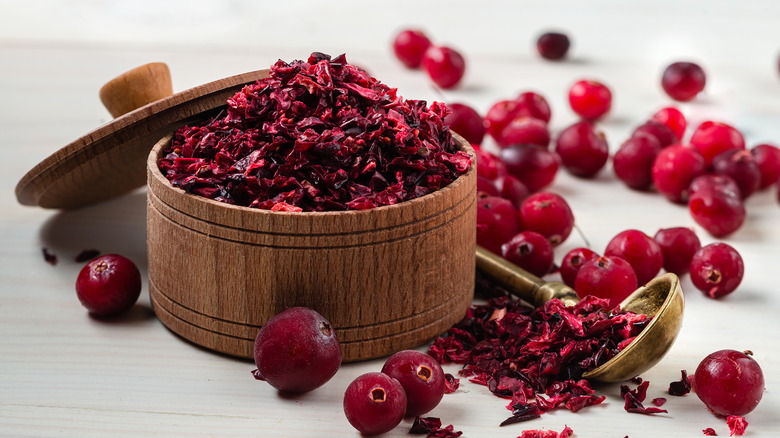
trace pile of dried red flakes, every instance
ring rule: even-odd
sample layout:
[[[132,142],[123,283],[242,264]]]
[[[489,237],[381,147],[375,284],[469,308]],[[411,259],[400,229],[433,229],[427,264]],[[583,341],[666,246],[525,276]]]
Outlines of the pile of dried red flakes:
[[[393,204],[423,196],[446,186],[471,167],[471,156],[458,149],[442,119],[449,112],[443,104],[434,103],[429,108],[425,101],[405,100],[393,90],[347,62],[344,55],[331,59],[328,55],[313,53],[306,62],[296,61],[289,64],[280,60],[270,68],[270,77],[249,85],[227,101],[228,109],[202,126],[187,126],[178,130],[159,163],[160,170],[173,185],[189,192],[226,203],[278,211],[319,211],[358,210]]]

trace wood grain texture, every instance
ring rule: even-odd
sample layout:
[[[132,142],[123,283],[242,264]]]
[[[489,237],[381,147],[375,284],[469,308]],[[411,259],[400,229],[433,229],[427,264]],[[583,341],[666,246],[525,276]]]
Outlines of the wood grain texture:
[[[99,91],[99,95],[102,102],[111,115],[116,118],[136,109],[169,96],[173,93],[170,71],[166,63],[155,62],[142,65],[126,72],[114,78],[102,86]]]
[[[317,310],[333,324],[341,342],[345,361],[368,359],[415,347],[437,336],[463,317],[472,298],[476,219],[476,173],[474,168],[445,188],[427,196],[391,206],[361,211],[290,213],[238,207],[191,195],[171,186],[156,166],[163,149],[171,141],[169,136],[160,141],[149,155],[148,223],[149,280],[152,303],[159,318],[168,328],[194,343],[235,356],[251,358],[255,334],[266,320],[290,306],[305,306]],[[460,147],[471,152],[469,144],[457,137]]]
[[[181,126],[203,118],[203,114],[225,105],[226,100],[245,85],[268,75],[268,69],[233,76],[192,88],[144,106],[121,116],[65,146],[31,169],[19,182],[16,187],[17,201],[25,205],[35,205],[46,208],[70,209],[88,205],[118,196],[144,185],[146,181],[145,163],[151,148],[159,139]]]

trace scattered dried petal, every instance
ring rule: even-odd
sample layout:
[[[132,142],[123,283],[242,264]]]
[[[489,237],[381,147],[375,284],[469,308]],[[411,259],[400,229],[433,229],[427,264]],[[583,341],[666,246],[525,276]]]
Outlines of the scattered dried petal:
[[[445,381],[445,394],[449,394],[455,392],[459,387],[460,383],[460,379],[456,378],[450,373],[444,373]]]
[[[414,421],[412,426],[409,432],[411,434],[426,434],[432,430],[440,428],[442,424],[440,419],[437,417],[423,417],[417,416]]]
[[[665,404],[667,400],[666,398],[660,397],[658,398],[654,398],[652,401],[652,402],[655,406],[659,407]]]
[[[42,253],[45,261],[51,265],[54,266],[57,264],[58,260],[57,256],[54,254],[49,252],[47,248],[43,247],[45,248],[42,248]]]
[[[681,374],[682,376],[680,381],[675,381],[670,383],[668,391],[670,395],[678,396],[682,396],[689,393],[692,387],[691,379],[687,375],[687,370],[681,370]]]
[[[648,414],[661,413],[666,413],[669,411],[655,407],[645,407],[642,403],[646,397],[646,392],[649,385],[649,381],[643,381],[636,389],[632,390],[626,385],[621,385],[620,389],[621,391],[621,395],[625,401],[624,409],[630,413]]]
[[[744,417],[735,415],[727,416],[727,424],[729,428],[730,432],[730,436],[739,436],[743,435],[748,425],[748,423]]]
[[[707,436],[717,436],[717,434],[713,428],[707,428],[702,430],[703,434]]]
[[[260,374],[259,369],[256,369],[251,372],[254,378],[257,380],[265,381],[265,378]]]
[[[573,436],[573,431],[569,426],[565,426],[563,430],[559,433],[552,430],[524,430],[518,438],[567,438]]]

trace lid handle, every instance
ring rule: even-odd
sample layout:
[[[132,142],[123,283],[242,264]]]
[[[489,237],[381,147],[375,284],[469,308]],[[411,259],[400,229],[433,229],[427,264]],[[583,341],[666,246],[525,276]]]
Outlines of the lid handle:
[[[102,102],[111,115],[115,118],[148,104],[167,97],[173,95],[171,76],[168,66],[160,61],[139,66],[120,75],[111,80],[101,87],[99,95]]]

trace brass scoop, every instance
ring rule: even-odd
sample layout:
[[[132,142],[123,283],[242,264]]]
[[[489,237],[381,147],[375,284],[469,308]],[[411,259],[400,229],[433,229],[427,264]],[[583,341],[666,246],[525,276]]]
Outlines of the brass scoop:
[[[621,382],[634,377],[648,370],[661,360],[671,347],[681,327],[684,307],[684,300],[678,277],[674,274],[668,273],[656,277],[644,286],[640,287],[619,304],[622,310],[652,316],[652,320],[635,339],[615,356],[604,364],[583,374],[584,378],[604,382]],[[567,305],[572,305],[578,302],[579,298],[574,290],[560,282],[546,282],[530,273],[483,248],[478,246],[476,253],[476,265],[480,271],[518,297],[538,307],[550,299],[557,298]]]

